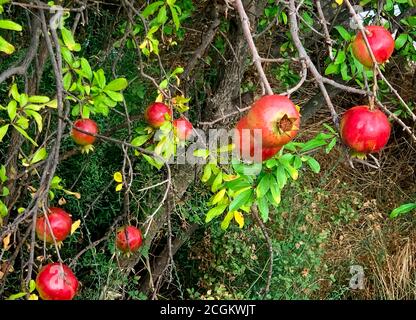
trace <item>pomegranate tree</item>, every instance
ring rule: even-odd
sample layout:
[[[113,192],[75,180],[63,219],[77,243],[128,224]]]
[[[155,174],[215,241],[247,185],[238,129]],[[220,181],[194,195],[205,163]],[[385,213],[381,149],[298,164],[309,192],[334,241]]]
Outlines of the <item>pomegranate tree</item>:
[[[74,123],[74,127],[72,130],[71,134],[74,141],[78,144],[82,146],[92,145],[95,142],[96,138],[95,136],[87,134],[88,133],[93,134],[97,134],[98,132],[98,127],[95,121],[94,121],[90,119],[79,119]],[[82,132],[76,129],[84,130],[82,131],[88,132],[86,133]]]
[[[173,125],[175,134],[179,139],[180,140],[184,141],[189,139],[192,134],[193,130],[193,126],[191,122],[184,117],[179,118],[173,121]]]
[[[381,64],[387,61],[391,56],[393,52],[395,44],[394,40],[390,32],[381,26],[367,26],[365,29],[367,38],[371,49],[377,62],[377,63]],[[366,45],[365,41],[361,32],[359,31],[356,36],[352,44],[352,50],[355,57],[365,66],[369,68],[373,67],[373,61]]]
[[[347,110],[342,117],[340,124],[340,131],[341,137],[345,144],[347,145],[356,152],[366,154],[380,151],[385,146],[389,139],[391,128],[387,117],[381,110],[377,109],[372,110],[366,105],[360,105]]]
[[[139,249],[141,245],[143,240],[141,230],[133,226],[129,225],[130,226],[124,226],[117,230],[116,241],[116,245],[118,249],[125,253],[135,252]]]
[[[76,277],[72,271],[69,267],[63,264],[59,263],[50,263],[42,268],[38,274],[36,280],[36,287],[40,297],[44,300],[72,300],[74,297],[76,295],[79,283]]]
[[[36,225],[36,233],[39,239],[48,243],[53,243],[52,232],[57,242],[62,241],[71,233],[72,220],[70,216],[67,212],[60,208],[53,207],[49,209],[49,213],[47,214],[50,226],[50,229],[48,224],[44,215],[37,218]]]
[[[243,159],[248,160],[252,160],[255,162],[261,162],[269,159],[273,157],[281,148],[281,146],[268,148],[261,146],[261,141],[256,141],[254,131],[248,127],[247,121],[247,117],[242,117],[236,126],[236,134],[235,138],[236,148],[238,153]],[[261,159],[260,156],[260,150],[258,151],[261,147]]]
[[[145,119],[149,125],[155,128],[157,128],[161,127],[166,120],[171,118],[172,116],[172,112],[170,108],[166,104],[159,102],[155,102],[148,106],[146,110],[144,115]]]
[[[247,115],[247,126],[252,129],[261,129],[262,137],[262,146],[268,148],[274,148],[282,146],[292,140],[296,135],[300,126],[300,114],[296,107],[290,99],[285,96],[277,95],[266,95],[255,101]]]

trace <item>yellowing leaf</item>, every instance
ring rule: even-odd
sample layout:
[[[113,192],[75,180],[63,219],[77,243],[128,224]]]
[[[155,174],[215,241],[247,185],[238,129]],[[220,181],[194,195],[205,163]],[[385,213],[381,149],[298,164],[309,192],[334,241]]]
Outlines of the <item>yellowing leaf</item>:
[[[121,172],[115,172],[113,177],[116,182],[121,183],[123,181]]]
[[[212,205],[214,205],[221,201],[224,197],[226,190],[227,189],[221,189],[214,197],[212,201]]]
[[[74,222],[71,227],[71,235],[80,227],[81,221],[82,220],[78,220]]]
[[[234,218],[238,224],[240,228],[243,228],[244,224],[244,217],[242,213],[238,211],[235,211],[234,214]]]
[[[39,299],[37,295],[35,294],[31,294],[28,299],[29,300],[38,300]]]
[[[78,192],[74,192],[67,190],[63,189],[63,190],[66,194],[74,196],[75,198],[79,200],[81,198],[81,194]]]
[[[117,184],[115,191],[116,190],[118,192],[122,190],[123,185],[124,184],[121,183]]]
[[[342,5],[343,4],[343,0],[335,0],[335,1],[338,5]]]
[[[162,93],[159,93],[155,101],[156,102],[163,102],[163,99],[164,97]]]
[[[10,241],[11,235],[11,233],[7,235],[3,240],[3,249],[7,251],[9,248]]]

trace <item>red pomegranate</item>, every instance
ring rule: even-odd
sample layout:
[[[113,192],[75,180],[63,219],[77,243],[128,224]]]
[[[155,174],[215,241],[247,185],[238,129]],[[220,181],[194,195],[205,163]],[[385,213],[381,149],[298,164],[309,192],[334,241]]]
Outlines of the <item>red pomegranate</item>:
[[[72,137],[77,144],[84,146],[88,145],[92,145],[95,141],[96,137],[82,132],[77,130],[77,128],[86,132],[93,134],[97,134],[98,132],[98,127],[95,121],[94,121],[90,119],[78,119],[74,124],[74,128],[73,128],[71,133]]]
[[[155,128],[160,128],[163,124],[167,119],[166,115],[167,115],[172,118],[172,112],[171,110],[166,104],[158,102],[155,102],[148,106],[148,107],[145,111],[144,115],[145,119],[149,125]]]
[[[38,238],[49,243],[53,243],[51,231],[52,230],[55,237],[56,241],[62,241],[71,233],[72,220],[70,216],[67,212],[60,208],[53,207],[49,209],[48,217],[51,229],[48,224],[44,215],[37,218],[36,225],[36,231]]]
[[[36,287],[38,292],[40,296],[43,300],[72,300],[74,297],[76,295],[79,283],[76,277],[68,266],[58,263],[50,263],[42,268],[38,274],[36,280]]]
[[[275,148],[279,146],[282,146],[292,140],[296,135],[300,126],[300,114],[296,107],[290,99],[285,96],[277,95],[266,95],[255,101],[247,115],[247,124],[249,128],[256,129],[261,129],[262,133],[262,146],[268,148]]]
[[[137,228],[133,226],[129,225],[131,226],[125,226],[118,229],[116,237],[116,245],[118,249],[125,253],[131,252],[135,252],[139,249],[141,245],[143,240],[141,231]]]
[[[262,141],[254,138],[255,134],[253,130],[248,127],[247,121],[247,117],[242,117],[236,126],[235,139],[236,149],[240,157],[248,161],[261,162],[267,160],[271,158],[282,148],[281,146],[269,148],[261,146],[261,160],[260,155],[257,150],[257,148],[260,148],[260,144],[256,141]]]
[[[387,61],[391,56],[395,47],[395,43],[393,38],[390,32],[381,26],[368,26],[365,28],[367,31],[367,38],[369,43],[377,62],[381,64]],[[373,61],[365,43],[364,39],[361,32],[359,31],[356,36],[352,44],[352,50],[355,57],[365,66],[369,68],[373,67]]]
[[[181,118],[174,120],[173,123],[174,131],[177,137],[181,140],[188,140],[190,136],[191,136],[193,131],[193,127],[192,123],[187,120],[186,118],[182,117]]]
[[[366,105],[362,105],[360,106],[356,106],[346,111],[342,117],[340,124],[340,131],[341,137],[345,144],[357,152],[366,154],[380,151],[385,146],[389,139],[391,127],[387,117],[383,112],[378,109],[372,110]]]

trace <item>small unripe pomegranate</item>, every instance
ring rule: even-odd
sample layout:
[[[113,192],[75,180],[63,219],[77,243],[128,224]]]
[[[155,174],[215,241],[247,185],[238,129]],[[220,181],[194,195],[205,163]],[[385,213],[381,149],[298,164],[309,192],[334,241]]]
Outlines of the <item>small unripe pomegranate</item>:
[[[57,263],[50,263],[42,268],[38,274],[36,280],[36,287],[41,299],[46,300],[72,300],[77,292],[79,283],[76,277],[72,271],[69,267],[63,264]]]
[[[344,113],[340,122],[340,131],[341,137],[345,144],[347,145],[356,152],[366,154],[380,151],[387,143],[390,135],[391,127],[387,117],[382,111],[378,109],[372,110],[366,105],[352,107]]]
[[[125,253],[135,252],[139,249],[142,244],[142,240],[143,240],[141,231],[137,228],[130,225],[122,227],[117,230],[116,241],[116,245],[118,249]]]
[[[300,114],[296,107],[288,97],[279,95],[266,95],[255,101],[247,115],[247,126],[252,129],[261,129],[262,133],[262,146],[266,148],[274,148],[282,146],[292,140],[296,135],[300,126]]]
[[[172,117],[172,112],[170,108],[165,104],[160,102],[155,102],[148,106],[146,110],[144,115],[145,119],[149,125],[155,128],[160,128],[167,119],[167,115],[169,119],[170,118]]]
[[[67,212],[60,208],[53,207],[49,209],[48,218],[51,228],[49,228],[48,224],[44,215],[37,218],[36,225],[36,233],[39,239],[48,243],[53,243],[51,229],[57,242],[62,241],[69,235],[71,231],[72,221],[71,217]]]
[[[192,134],[193,130],[193,126],[191,122],[189,122],[186,118],[182,117],[181,118],[174,120],[173,123],[174,131],[176,135],[179,139],[180,140],[184,141],[189,139]]]
[[[89,135],[80,131],[76,130],[77,128],[89,133],[93,134],[97,134],[98,132],[98,127],[95,121],[94,121],[90,119],[78,119],[74,124],[74,128],[73,128],[71,133],[74,140],[77,144],[84,146],[88,145],[92,145],[95,142],[96,138],[95,136]]]
[[[387,61],[391,56],[394,50],[395,44],[394,40],[390,32],[381,26],[365,26],[367,33],[366,35],[371,49],[377,62],[377,63],[381,64]],[[369,68],[373,67],[373,61],[367,47],[361,31],[358,32],[352,44],[352,50],[355,57],[365,66]]]

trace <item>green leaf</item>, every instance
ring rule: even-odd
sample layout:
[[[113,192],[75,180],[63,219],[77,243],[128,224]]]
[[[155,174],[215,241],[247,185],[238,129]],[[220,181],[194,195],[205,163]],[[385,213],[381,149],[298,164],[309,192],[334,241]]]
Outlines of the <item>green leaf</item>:
[[[268,202],[266,197],[262,197],[264,198],[257,199],[257,202],[260,213],[261,219],[262,217],[263,222],[267,223],[269,216],[269,207]]]
[[[395,49],[398,50],[402,48],[404,46],[408,39],[408,34],[403,33],[398,36],[395,41]]]
[[[0,168],[0,181],[3,183],[8,180],[8,178],[6,172],[6,167],[3,165],[1,165]]]
[[[7,216],[8,213],[8,209],[6,205],[0,200],[0,217],[4,217]]]
[[[82,69],[84,75],[87,79],[91,81],[93,77],[93,73],[91,67],[89,63],[86,59],[82,57],[80,60],[81,67],[81,71]]]
[[[63,86],[66,91],[69,91],[70,88],[72,83],[72,74],[69,72],[67,72],[63,78]]]
[[[104,88],[104,92],[113,100],[117,102],[122,102],[124,98],[123,99],[123,94],[122,94],[118,92],[112,91],[105,89]]]
[[[235,211],[239,209],[242,206],[249,202],[253,194],[253,189],[250,188],[250,189],[244,191],[237,195],[230,204],[229,207],[229,211]]]
[[[211,166],[210,164],[206,164],[204,168],[202,178],[201,176],[201,181],[205,183],[206,182],[210,179],[212,173]]]
[[[256,194],[257,198],[260,198],[265,196],[265,195],[268,191],[270,187],[270,176],[269,174],[265,174],[261,179],[256,188]]]
[[[65,47],[61,47],[61,52],[62,56],[65,61],[66,62],[70,65],[72,65],[73,61],[74,61],[73,56],[70,50],[67,50],[69,49]]]
[[[222,183],[223,179],[222,171],[221,173],[220,171],[214,180],[213,183],[211,187],[211,191],[214,193],[218,190]]]
[[[309,157],[308,155],[307,160],[307,162],[309,166],[314,173],[319,173],[320,171],[320,165],[313,157]]]
[[[176,28],[176,30],[179,30],[180,24],[179,18],[176,10],[176,7],[173,5],[168,6],[170,7],[171,15],[172,13],[172,18]]]
[[[208,211],[206,215],[205,222],[205,223],[209,223],[211,220],[220,215],[224,212],[227,207],[226,203],[225,205],[220,205],[213,208]]]
[[[193,156],[197,157],[206,158],[209,156],[210,152],[208,149],[197,149],[193,151]]]
[[[338,25],[334,27],[339,33],[341,36],[345,41],[349,41],[351,40],[351,36],[348,32],[343,26],[339,25]]]
[[[28,98],[28,102],[33,103],[41,104],[45,104],[50,101],[50,98],[46,96],[33,95],[35,96],[31,96]]]
[[[143,10],[142,15],[145,18],[149,17],[149,16],[154,14],[158,9],[158,8],[164,4],[164,1],[157,1],[155,2],[150,4]]]
[[[15,47],[4,39],[1,35],[0,37],[0,51],[10,55],[11,54],[15,51]]]
[[[12,96],[14,100],[19,101],[20,99],[20,95],[18,91],[17,84],[15,83],[14,82],[10,89],[9,93],[9,97],[10,95]]]
[[[16,31],[22,31],[22,27],[21,25],[10,20],[0,20],[0,28],[3,29],[11,30]]]
[[[271,179],[270,189],[273,199],[276,204],[280,204],[281,200],[281,193],[278,182],[274,179]]]
[[[14,128],[23,136],[35,146],[37,147],[38,145],[26,132],[25,130],[20,127],[16,125],[13,125]]]
[[[40,114],[37,112],[33,110],[28,109],[26,110],[25,108],[25,113],[29,116],[31,116],[35,121],[37,125],[39,133],[40,132],[41,132],[43,128],[43,120]]]
[[[142,154],[146,161],[150,164],[155,167],[156,167],[159,171],[164,164],[161,161],[157,160],[150,156],[145,154]]]
[[[336,137],[335,136],[327,146],[326,145],[325,151],[327,154],[332,150],[335,145],[337,140],[336,141]]]
[[[221,229],[225,231],[226,230],[228,229],[230,223],[234,216],[234,212],[228,212],[221,223],[220,228],[221,226]]]
[[[152,135],[142,135],[137,137],[132,140],[131,144],[137,147],[139,147],[143,145],[144,143],[148,141],[151,136]]]
[[[278,184],[280,189],[281,189],[286,185],[287,181],[287,177],[286,172],[283,166],[278,166],[275,173]]]
[[[251,184],[247,181],[241,177],[227,182],[225,184],[226,187],[233,191],[242,190],[240,189],[246,188],[251,186]]]
[[[94,79],[100,88],[103,89],[106,85],[106,80],[105,76],[104,71],[103,69],[99,69],[98,71],[93,73],[94,75]]]
[[[9,124],[5,124],[7,125],[2,125],[4,126],[0,127],[0,143],[6,134],[8,130]]]
[[[2,196],[4,197],[9,195],[10,191],[7,187],[3,187],[2,189],[2,193],[1,197]]]
[[[47,158],[47,153],[46,148],[42,147],[43,148],[38,149],[33,156],[33,157],[30,163],[33,164],[34,164]]]
[[[348,67],[347,62],[346,64],[345,62],[341,64],[341,68],[340,69],[342,78],[344,81],[348,81],[352,79],[352,78],[348,73]]]
[[[80,51],[80,45],[75,42],[72,32],[68,29],[64,27],[62,27],[61,30],[62,38],[66,47],[71,51]]]
[[[338,65],[343,63],[345,61],[346,57],[346,55],[344,51],[343,50],[339,50],[334,62],[334,64]]]
[[[311,140],[310,140],[306,143],[305,144],[300,150],[301,154],[302,153],[321,147],[320,146],[326,145],[326,141],[325,140],[317,139],[313,139]]]
[[[128,81],[124,78],[117,78],[109,83],[109,84],[105,86],[104,90],[119,91],[124,90],[128,85]]]
[[[395,218],[400,215],[404,214],[416,209],[416,203],[409,203],[401,205],[397,208],[394,209],[390,214],[390,218]]]
[[[16,116],[17,102],[15,100],[11,100],[8,105],[7,108],[8,115],[11,121],[13,121],[14,120]]]
[[[334,63],[330,63],[326,69],[325,70],[325,75],[333,74],[335,73],[336,75],[339,71],[340,67],[339,65]]]
[[[16,122],[17,125],[21,128],[25,130],[29,127],[29,120],[25,117],[21,116],[21,118],[20,116]]]
[[[16,300],[25,296],[26,294],[25,292],[21,292],[19,293],[13,294],[9,296],[6,300]]]
[[[166,22],[167,18],[167,10],[166,5],[165,5],[161,7],[158,14],[156,18],[156,22],[160,25],[164,24]]]
[[[34,291],[36,288],[36,283],[32,278],[29,283],[29,291],[30,293]]]

